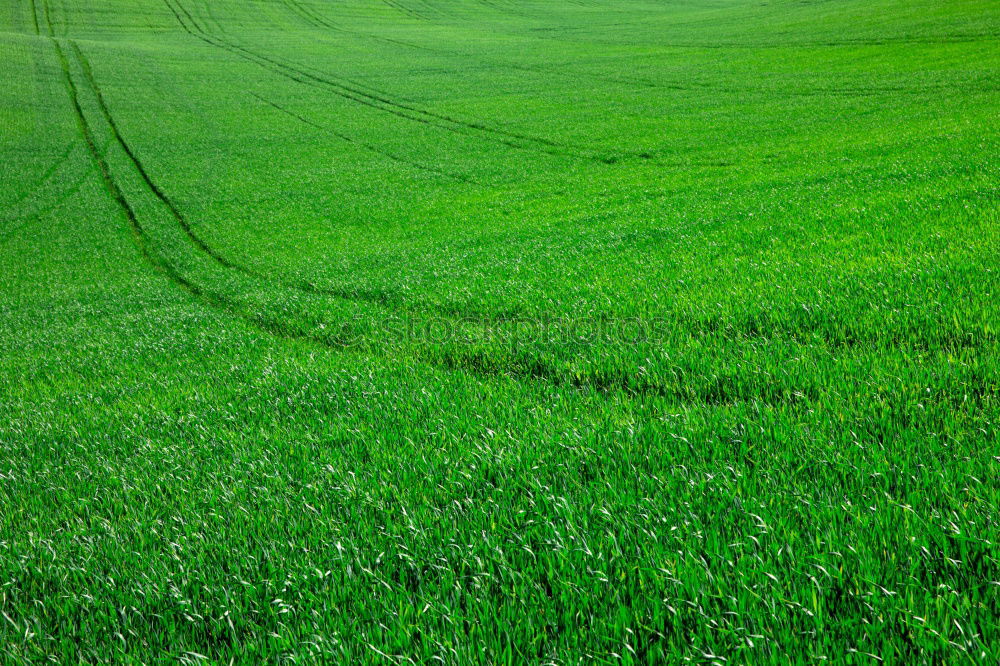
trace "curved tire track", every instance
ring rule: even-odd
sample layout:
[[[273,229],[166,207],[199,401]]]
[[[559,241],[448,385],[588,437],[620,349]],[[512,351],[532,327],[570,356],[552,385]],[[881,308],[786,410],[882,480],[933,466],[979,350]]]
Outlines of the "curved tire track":
[[[110,164],[98,148],[93,128],[82,108],[78,86],[73,77],[67,56],[58,39],[50,37],[57,54],[74,115],[81,135],[94,163],[98,170],[106,190],[125,216],[141,256],[156,270],[162,273],[183,290],[205,304],[242,320],[276,337],[314,342],[329,348],[342,348],[335,339],[322,338],[294,328],[250,310],[243,304],[207,289],[185,276],[166,258],[158,251],[155,243],[143,225],[136,211],[115,179]],[[161,199],[173,212],[172,205]],[[117,144],[118,134],[112,129]],[[126,146],[118,144],[124,151]]]
[[[344,327],[340,335],[324,336],[306,330],[310,323],[304,318],[276,319],[253,309],[247,304],[206,287],[185,276],[160,250],[115,177],[109,161],[98,147],[93,127],[83,109],[78,88],[65,52],[59,40],[49,36],[57,54],[74,115],[85,144],[99,172],[105,188],[125,216],[140,253],[151,266],[202,303],[228,314],[278,338],[316,344],[328,349],[342,350],[351,346],[350,331]],[[529,354],[498,348],[496,356],[481,350],[452,345],[434,346],[407,344],[405,350],[419,361],[486,380],[508,377],[512,379],[593,390],[599,395],[620,391],[640,396],[682,400],[689,397],[677,388],[651,382],[622,371],[592,370],[582,375]],[[225,259],[198,237],[178,209],[155,183],[122,135],[93,76],[89,63],[76,43],[69,40],[79,68],[113,137],[112,143],[118,145],[150,193],[168,210],[197,249],[219,265],[265,283],[273,282],[267,276]],[[346,301],[385,302],[385,295],[319,289],[306,283],[297,287],[311,293],[338,297]],[[380,348],[376,342],[369,342],[372,350]]]
[[[320,288],[306,282],[291,281],[273,277],[227,258],[206,242],[196,231],[169,196],[158,186],[121,132],[94,77],[89,61],[76,44],[71,43],[74,53],[97,102],[98,107],[116,142],[120,147],[149,191],[164,205],[186,236],[197,249],[223,268],[236,271],[246,276],[269,283],[276,283],[284,287],[319,295],[333,296],[347,300],[364,300],[368,301],[372,299],[353,299],[348,297],[349,292],[342,290]],[[304,122],[311,122],[306,119],[300,118]]]
[[[621,157],[595,154],[582,147],[545,138],[490,126],[481,122],[465,120],[396,100],[381,92],[368,92],[352,84],[340,82],[323,73],[311,72],[299,65],[285,62],[273,56],[263,54],[207,32],[184,7],[179,0],[163,0],[186,32],[204,42],[228,51],[275,73],[300,83],[325,90],[347,100],[409,120],[461,135],[487,140],[516,149],[607,164],[619,161]]]
[[[255,311],[242,302],[211,290],[185,276],[162,254],[113,174],[112,167],[97,145],[93,127],[83,110],[78,87],[73,77],[67,56],[59,41],[53,38],[52,42],[57,52],[74,114],[85,144],[99,172],[106,190],[124,214],[141,255],[156,270],[164,274],[180,288],[208,306],[226,313],[278,338],[316,344],[328,349],[345,350],[353,343],[346,328],[340,335],[322,336],[305,330],[309,323],[304,320],[277,320]],[[676,398],[680,395],[674,388],[648,383],[638,384],[630,375],[622,373],[594,372],[582,377],[543,360],[518,354],[489,355],[480,350],[451,346],[407,345],[406,349],[417,360],[445,369],[488,380],[504,377],[593,390],[603,395],[611,391],[623,391],[638,395]],[[111,118],[99,89],[90,88],[96,103],[112,134],[114,143],[120,147],[152,194],[181,222],[186,233],[193,233],[175,206],[149,177]],[[384,295],[317,289],[298,285],[312,293],[339,297],[344,300],[386,304]],[[224,259],[196,237],[190,238],[200,250],[221,265],[267,283],[267,277]],[[92,76],[78,46],[70,42],[88,85]]]
[[[395,154],[369,143],[355,139],[338,131],[315,122],[271,100],[265,98],[255,93],[250,93],[253,97],[284,114],[320,131],[331,134],[345,142],[364,149],[392,160],[419,170],[441,176],[451,180],[467,184],[478,184],[475,180],[463,175],[441,170]]]

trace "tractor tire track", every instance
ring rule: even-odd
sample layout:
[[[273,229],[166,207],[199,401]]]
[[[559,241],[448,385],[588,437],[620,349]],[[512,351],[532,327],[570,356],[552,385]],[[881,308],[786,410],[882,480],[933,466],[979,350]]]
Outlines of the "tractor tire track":
[[[410,8],[395,0],[383,0],[383,4],[409,16],[421,21],[429,21],[429,19],[418,12]]]
[[[78,89],[71,72],[68,59],[63,48],[57,39],[49,37],[56,51],[71,104],[81,134],[106,190],[125,216],[140,254],[157,271],[165,275],[181,289],[212,308],[226,313],[279,338],[310,341],[328,348],[338,349],[344,347],[335,340],[319,337],[291,327],[279,321],[267,318],[232,299],[212,292],[186,277],[158,251],[154,242],[140,220],[134,208],[115,179],[110,164],[98,148],[93,129],[83,110]]]
[[[85,145],[101,177],[104,187],[126,218],[134,240],[141,255],[155,270],[163,274],[185,292],[213,309],[226,313],[278,338],[313,343],[328,349],[341,350],[348,346],[336,338],[322,337],[290,326],[286,323],[268,318],[261,313],[254,312],[235,300],[210,291],[185,276],[165,257],[157,250],[156,245],[143,225],[136,211],[117,182],[107,158],[98,147],[93,128],[83,110],[79,90],[71,71],[69,60],[59,40],[51,34],[51,24],[49,24],[49,40],[55,49],[74,116]],[[152,192],[170,211],[173,216],[179,216],[179,212],[152,182],[114,124],[109,121],[109,127],[116,143],[126,154]],[[71,45],[88,85],[92,80],[92,74],[85,58],[77,45],[71,41]],[[435,364],[446,367],[467,365],[466,372],[471,374],[477,366],[454,361],[449,363],[447,354]],[[103,118],[108,121],[110,115],[99,89],[92,88]],[[209,251],[209,256],[225,265],[218,255]],[[497,375],[488,373],[491,378]]]
[[[71,42],[71,46],[86,80],[92,91],[98,107],[114,138],[146,187],[169,212],[183,233],[197,250],[222,267],[262,282],[314,295],[337,298],[345,301],[377,303],[383,305],[393,304],[403,309],[422,312],[385,293],[372,293],[349,289],[321,287],[307,281],[296,281],[270,275],[230,259],[211,246],[193,227],[170,197],[159,187],[122,133],[97,82],[89,61],[75,42]],[[313,127],[327,131],[328,129],[255,94],[251,93],[256,98]],[[426,306],[440,314],[454,316],[453,308]],[[345,140],[355,142],[345,135]],[[371,147],[381,153],[379,149]]]
[[[577,80],[584,78],[604,83],[651,89],[682,89],[687,90],[690,88],[669,84],[661,84],[645,79],[608,77],[586,72],[572,71],[560,66],[545,67],[540,65],[535,66],[488,59],[477,56],[476,60],[488,66],[502,69],[527,72]],[[322,18],[313,10],[307,10],[305,6],[295,0],[283,0],[285,4],[313,27],[321,30],[326,29],[364,39],[395,45],[448,57],[468,57],[468,54],[427,46],[404,40],[384,36],[369,32],[349,29]],[[624,158],[633,158],[648,159],[646,155],[638,151],[630,151],[620,154]],[[610,164],[617,162],[617,157],[598,157],[599,162]],[[361,86],[358,82],[351,81],[352,85]]]
[[[343,27],[329,21],[320,16],[316,11],[294,0],[282,0],[282,4],[294,13],[308,25],[321,30],[328,29],[346,35],[360,35],[364,34]],[[370,88],[361,82],[345,77],[344,80],[355,86],[368,89],[369,94],[381,92]],[[219,29],[214,35],[218,38],[221,33],[226,32],[221,22],[215,21]],[[185,12],[186,16],[191,17],[190,12]],[[209,34],[214,34],[206,32],[202,27],[202,32]]]
[[[122,135],[114,118],[110,112],[103,94],[97,84],[89,62],[75,42],[71,42],[71,46],[87,81],[95,96],[101,113],[108,125],[116,142],[122,149],[146,186],[166,207],[189,239],[202,251],[222,266],[248,274],[240,265],[230,261],[216,251],[198,236],[176,206],[153,180],[129,144]]]
[[[489,126],[479,122],[467,121],[390,98],[383,93],[369,93],[357,87],[336,81],[323,74],[310,72],[300,66],[284,62],[272,56],[265,55],[205,31],[178,0],[164,0],[184,29],[191,35],[208,44],[228,51],[275,73],[300,83],[325,90],[350,101],[412,121],[436,127],[456,134],[478,138],[486,138],[500,144],[517,149],[608,164],[616,162],[621,158],[605,156],[587,152],[584,148],[522,133]]]
[[[307,8],[296,0],[283,0],[283,3],[307,22],[315,27],[324,27],[339,31],[344,31],[344,29],[334,24],[327,21],[312,10]]]
[[[277,321],[237,300],[212,291],[184,275],[160,250],[117,181],[107,157],[98,147],[93,128],[83,109],[78,88],[66,54],[59,40],[50,35],[49,39],[55,48],[77,125],[106,190],[125,216],[140,253],[151,266],[197,300],[278,338],[315,344],[327,349],[343,351],[356,343],[346,328],[334,336],[321,336],[303,329],[310,322],[295,318],[291,326],[286,318]],[[490,356],[484,351],[452,346],[435,347],[410,345],[405,348],[417,359],[428,364],[488,381],[504,378],[592,390],[603,397],[616,390],[639,396],[684,400],[688,397],[676,388],[638,379],[625,372],[593,372],[580,376],[540,358],[521,355]],[[225,259],[197,237],[177,208],[154,182],[120,132],[94,79],[91,67],[77,44],[69,40],[78,65],[116,144],[120,147],[152,195],[164,205],[199,250],[220,265],[266,283],[270,282],[267,277]],[[336,295],[347,301],[381,302],[384,297],[379,294],[364,295],[331,290],[321,290],[309,285],[299,285],[314,293]],[[369,342],[367,349],[375,350],[383,348],[376,342]]]
[[[38,10],[36,4],[36,0],[31,0],[30,5],[31,10],[34,29],[36,35],[41,36],[41,32],[40,27],[38,16]]]
[[[255,93],[249,93],[253,97],[279,111],[303,123],[320,131],[331,134],[345,142],[364,149],[415,169],[444,177],[454,181],[469,184],[480,184],[472,179],[461,174],[457,174],[435,168],[394,154],[369,143],[353,138],[336,130],[310,120],[271,100],[265,98]]]
[[[207,305],[237,318],[279,338],[313,343],[329,349],[342,350],[352,344],[337,337],[323,337],[300,329],[283,322],[270,319],[231,298],[212,292],[184,275],[160,253],[129,200],[115,179],[110,164],[98,148],[92,127],[83,111],[78,88],[73,78],[67,57],[59,41],[53,38],[78,126],[107,191],[126,217],[140,253],[153,268],[165,275],[183,290]],[[538,361],[528,363],[523,361],[487,358],[481,352],[469,353],[444,348],[440,350],[412,350],[417,358],[432,365],[486,379],[494,379],[504,376],[540,380],[550,383],[565,383],[601,389],[600,380],[591,382],[567,375],[557,368]],[[115,142],[124,152],[144,182],[151,184],[148,175],[112,121],[107,122]],[[256,279],[266,279],[252,271],[227,261],[195,237],[189,236],[200,250],[220,264]],[[361,298],[359,294],[312,288],[314,293],[340,296],[344,300],[378,302],[384,299],[376,294]],[[180,213],[154,183],[149,190],[176,218]],[[78,46],[70,42],[85,78],[90,82],[89,68]],[[108,121],[107,108],[99,89],[91,88],[103,118]],[[185,220],[184,233],[194,234]]]
[[[173,264],[158,251],[155,243],[143,225],[136,211],[115,179],[110,164],[98,148],[93,129],[82,107],[79,90],[73,77],[67,56],[58,40],[52,38],[78,127],[106,190],[125,216],[140,254],[156,271],[163,274],[184,291],[211,308],[228,314],[280,339],[310,343],[329,349],[341,351],[350,347],[352,342],[341,337],[323,337],[269,318],[232,299],[210,291],[182,274]],[[602,391],[599,383],[567,375],[556,368],[540,362],[509,361],[486,357],[480,352],[469,354],[457,353],[453,350],[425,351],[414,349],[414,356],[423,362],[486,380],[508,377],[527,380],[539,380],[551,384],[566,384],[586,386]],[[74,51],[79,50],[73,43]]]
[[[59,41],[50,35],[50,40],[55,48],[78,127],[92,159],[100,174],[105,188],[128,219],[141,253],[156,269],[166,274],[181,287],[192,294],[199,295],[201,290],[181,275],[154,250],[133,208],[114,179],[109,163],[99,149],[92,128],[83,111],[78,88],[72,76],[67,56]]]
[[[93,92],[99,108],[114,137],[148,189],[167,209],[185,234],[197,248],[221,266],[261,280],[275,281],[268,276],[227,258],[212,247],[197,233],[178,207],[162,189],[154,181],[134,150],[122,134],[108,106],[105,98],[95,78],[89,61],[75,42],[71,46],[90,87]],[[300,283],[278,280],[281,285],[315,293],[340,296],[342,291],[326,291],[315,288],[310,288]],[[255,95],[259,99],[290,115],[310,125],[326,131],[328,129]],[[348,141],[355,142],[348,137],[343,137]]]
[[[220,266],[264,283],[318,296],[331,297],[350,302],[364,302],[388,305],[395,300],[391,295],[383,293],[320,287],[308,281],[296,281],[270,275],[229,259],[219,252],[199,235],[174,202],[154,181],[134,150],[122,134],[95,79],[90,63],[76,44],[71,43],[81,69],[97,101],[97,105],[114,138],[148,189],[166,208],[194,247]],[[258,99],[310,125],[326,131],[327,129],[254,94]],[[443,313],[444,309],[433,308]]]
[[[96,100],[98,107],[114,138],[147,188],[166,208],[184,234],[197,250],[222,267],[262,282],[314,295],[336,298],[351,302],[366,302],[387,305],[394,302],[396,306],[419,313],[423,312],[384,293],[372,293],[340,288],[325,288],[306,281],[293,281],[267,274],[227,258],[213,247],[199,235],[177,206],[163,190],[158,186],[121,132],[94,75],[89,61],[75,42],[71,42],[71,46],[86,80]],[[264,99],[254,95],[259,99],[296,118],[314,127],[325,128]],[[455,314],[451,308],[429,306],[432,310],[444,315],[451,316]]]
[[[328,92],[332,92],[345,99],[382,111],[391,113],[400,117],[468,136],[467,132],[457,132],[454,127],[444,126],[426,119],[405,114],[391,107],[380,106],[362,97],[344,93],[338,86],[303,70],[296,69],[277,60],[257,53],[239,45],[224,40],[216,35],[211,35],[202,29],[197,22],[177,0],[164,0],[185,31],[190,35],[214,47],[223,49],[274,73],[299,83]],[[517,148],[522,147],[512,143],[505,144]],[[182,12],[187,20],[181,17]],[[176,3],[177,9],[171,4]]]
[[[475,56],[477,61],[489,66],[505,69],[557,76],[577,80],[582,77],[604,83],[609,83],[647,88],[673,88],[677,86],[663,85],[644,79],[628,79],[603,76],[586,72],[568,70],[564,67],[557,66],[549,67],[526,65],[496,60],[486,59],[480,56]],[[445,56],[464,58],[469,56],[469,54],[427,46],[399,39],[385,37],[374,33],[344,28],[317,17],[312,21],[301,12],[299,15],[312,26],[319,29],[327,29],[361,38],[395,45]],[[298,7],[304,11],[304,7],[292,0],[284,0],[285,4],[291,8]]]
[[[120,147],[149,191],[165,206],[184,234],[197,250],[222,267],[268,284],[276,285],[309,294],[338,298],[342,300],[386,303],[391,298],[383,294],[368,294],[361,292],[319,287],[306,281],[293,281],[269,275],[227,258],[206,242],[196,231],[177,206],[163,190],[156,184],[134,150],[122,134],[97,83],[89,62],[76,43],[70,43],[86,80],[93,93],[102,116],[110,129],[115,141]],[[304,122],[311,123],[307,119],[298,118]]]
[[[322,17],[314,10],[308,10],[295,0],[283,0],[286,5],[293,9],[298,6],[301,16],[311,26],[321,30],[328,29],[341,34],[384,43],[403,46],[432,53],[438,52],[436,49],[389,37],[345,27],[332,22]],[[307,12],[312,16],[312,20],[306,17]]]

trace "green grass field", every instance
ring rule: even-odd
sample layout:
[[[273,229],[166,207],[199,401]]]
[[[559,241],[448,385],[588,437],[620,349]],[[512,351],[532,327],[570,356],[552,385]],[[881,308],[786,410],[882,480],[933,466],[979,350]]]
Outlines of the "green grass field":
[[[1000,3],[988,0],[13,0],[0,14],[0,663],[998,664],[1000,653]]]

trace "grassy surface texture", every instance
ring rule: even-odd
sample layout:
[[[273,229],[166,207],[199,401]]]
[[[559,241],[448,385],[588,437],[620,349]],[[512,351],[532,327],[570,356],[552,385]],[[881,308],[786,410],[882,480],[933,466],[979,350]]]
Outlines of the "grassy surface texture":
[[[996,664],[1000,658],[1000,164],[1000,5],[990,0],[16,0],[0,9],[0,663],[441,663]]]

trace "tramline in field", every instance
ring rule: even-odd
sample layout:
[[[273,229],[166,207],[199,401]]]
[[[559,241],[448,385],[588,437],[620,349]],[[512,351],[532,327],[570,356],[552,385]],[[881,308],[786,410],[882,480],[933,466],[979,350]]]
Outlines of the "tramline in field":
[[[993,2],[661,0],[25,0],[0,11],[0,541],[0,661],[14,663],[416,663],[995,664],[1000,658],[1000,520],[998,230],[1000,12]]]

